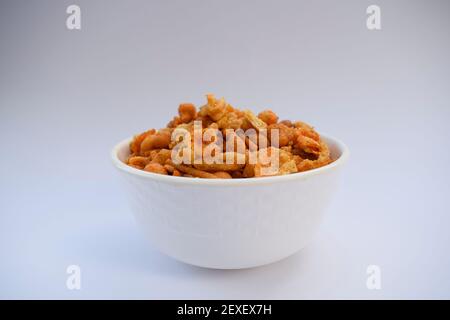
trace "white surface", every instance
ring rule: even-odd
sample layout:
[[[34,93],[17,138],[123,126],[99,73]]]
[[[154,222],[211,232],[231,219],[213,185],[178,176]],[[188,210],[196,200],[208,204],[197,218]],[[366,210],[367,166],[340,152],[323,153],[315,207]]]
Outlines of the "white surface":
[[[0,298],[405,298],[450,298],[449,142],[450,25],[448,1],[377,1],[382,11],[382,31],[368,31],[365,26],[365,10],[373,1],[224,1],[154,1],[80,1],[83,19],[81,32],[65,30],[65,1],[2,1],[0,11],[0,142],[3,150],[0,160]],[[120,139],[153,126],[162,127],[174,115],[179,101],[203,102],[206,91],[226,98],[235,106],[259,110],[272,107],[282,118],[301,119],[346,142],[353,155],[343,175],[344,181],[314,242],[295,256],[267,267],[237,271],[215,271],[186,266],[151,250],[136,228],[109,156],[110,149]],[[82,290],[72,291],[66,289],[66,266],[77,263],[82,269]],[[382,273],[382,290],[366,289],[367,265],[380,265]]]

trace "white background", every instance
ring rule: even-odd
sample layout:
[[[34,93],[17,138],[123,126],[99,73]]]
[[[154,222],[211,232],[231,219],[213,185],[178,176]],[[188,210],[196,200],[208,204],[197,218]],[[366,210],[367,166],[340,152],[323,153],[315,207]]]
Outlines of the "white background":
[[[450,58],[450,3],[446,1],[139,1],[76,1],[82,11],[82,30],[70,31],[65,28],[66,8],[72,1],[8,1],[0,3],[0,240],[0,298],[308,298],[450,298],[449,174]],[[314,125],[320,131],[342,139],[350,148],[351,158],[343,175],[342,185],[314,242],[301,252],[281,262],[261,268],[236,271],[208,270],[181,264],[155,251],[137,230],[109,156],[111,146],[124,138],[151,127],[163,127],[176,112],[178,103],[188,101],[200,105],[209,91],[228,99],[234,106],[256,110],[272,108],[284,119],[301,119]],[[72,292],[66,288],[66,266],[74,264],[82,267],[82,290]],[[366,27],[366,7],[374,3],[381,7],[382,31],[369,31]],[[366,289],[366,267],[372,264],[381,266],[382,290]]]

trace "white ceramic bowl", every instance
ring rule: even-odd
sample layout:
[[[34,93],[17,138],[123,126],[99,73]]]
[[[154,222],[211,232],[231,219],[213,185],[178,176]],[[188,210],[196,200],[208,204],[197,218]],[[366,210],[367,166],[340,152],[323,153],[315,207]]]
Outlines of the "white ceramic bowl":
[[[318,229],[324,213],[336,189],[340,170],[348,158],[349,154],[347,147],[336,139],[321,134],[324,140],[328,143],[334,162],[324,167],[300,173],[282,176],[245,179],[205,179],[167,176],[150,173],[130,167],[123,162],[129,154],[129,138],[115,146],[112,152],[113,163],[124,176],[135,217],[142,230],[156,248],[175,259],[194,265],[211,268],[232,269],[254,267],[274,262],[287,257],[301,249],[310,241]]]

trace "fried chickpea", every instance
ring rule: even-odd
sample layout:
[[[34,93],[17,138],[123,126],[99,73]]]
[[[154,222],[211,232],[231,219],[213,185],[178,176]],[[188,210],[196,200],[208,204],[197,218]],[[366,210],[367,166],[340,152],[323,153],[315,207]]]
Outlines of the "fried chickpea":
[[[152,162],[155,162],[160,164],[163,165],[165,164],[167,160],[171,158],[171,150],[167,149],[162,149],[156,153],[157,154],[152,157]]]
[[[277,123],[278,119],[278,117],[273,111],[269,110],[264,110],[264,111],[258,114],[258,118],[265,122],[268,126],[269,125]]]
[[[172,165],[166,164],[163,166],[169,174],[174,174],[172,173],[176,170],[175,169]]]
[[[305,123],[300,121],[297,121],[293,124],[300,135],[306,136],[318,142],[319,142],[320,138],[319,134],[315,131],[313,127]]]
[[[254,172],[255,166],[254,164],[247,164],[244,169],[243,172],[243,177],[250,178],[255,176],[255,170]]]
[[[150,163],[145,166],[144,170],[149,172],[161,174],[166,175],[169,173],[167,171],[161,164],[157,163]]]
[[[307,136],[299,135],[298,134],[297,140],[295,146],[299,149],[309,154],[318,155],[321,151],[321,144],[315,140]]]
[[[212,123],[214,123],[212,119],[208,116],[207,115],[203,116],[198,115],[196,119],[194,120],[199,121],[203,122],[202,123],[202,127],[207,128],[205,127],[209,127]]]
[[[155,129],[151,129],[149,130],[134,137],[134,138],[131,144],[130,145],[130,150],[131,152],[136,154],[140,153],[140,146],[143,141],[146,137],[155,133],[156,131]]]
[[[276,129],[277,131],[278,129],[279,141],[279,147],[283,147],[294,143],[295,135],[295,134],[292,128],[290,128],[283,124],[279,123],[277,124],[273,124],[268,127],[268,136],[270,140],[272,134],[272,130]]]
[[[184,104],[180,104],[178,110],[181,122],[186,123],[188,123],[192,121],[197,115],[196,107],[193,104],[189,103],[182,103]]]
[[[143,169],[149,162],[149,159],[145,157],[139,156],[133,156],[128,159],[128,164],[135,167]]]
[[[170,133],[167,132],[169,131],[162,131],[155,134],[149,135],[143,140],[140,146],[140,151],[143,152],[155,149],[159,149],[168,148],[170,141],[170,137],[171,139]]]
[[[181,117],[175,116],[167,125],[168,128],[175,128],[182,123],[182,122],[180,118]]]
[[[279,122],[281,123],[279,124],[282,124],[286,126],[291,128],[294,127],[293,123],[289,120],[284,120]]]
[[[219,172],[215,172],[214,174],[217,178],[224,179],[230,179],[232,178],[230,174],[224,171],[217,171]]]
[[[235,171],[231,172],[232,179],[233,178],[235,179],[239,178],[243,178],[243,174],[242,171]]]

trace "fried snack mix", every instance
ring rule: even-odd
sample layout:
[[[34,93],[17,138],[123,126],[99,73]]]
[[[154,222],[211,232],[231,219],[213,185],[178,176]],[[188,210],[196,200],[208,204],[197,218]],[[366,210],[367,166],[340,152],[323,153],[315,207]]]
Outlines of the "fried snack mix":
[[[179,104],[178,113],[168,124],[166,128],[149,130],[135,136],[130,144],[130,154],[125,164],[141,170],[164,175],[213,179],[225,179],[248,178],[290,174],[322,167],[332,162],[327,144],[320,137],[313,127],[301,121],[280,120],[272,110],[261,111],[257,116],[249,110],[241,110],[230,105],[223,98],[217,99],[211,94],[207,94],[207,103],[198,109],[191,103]]]

